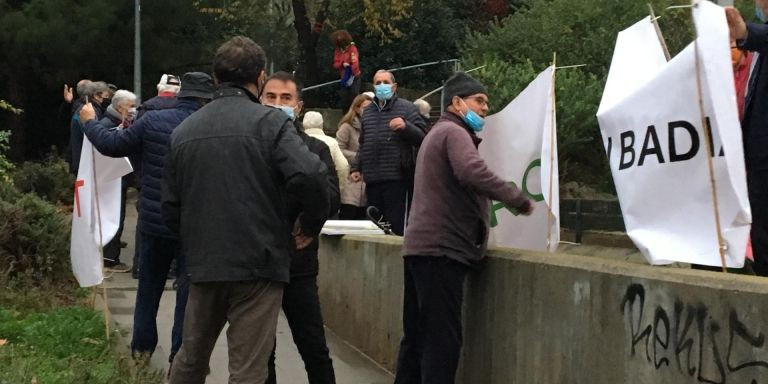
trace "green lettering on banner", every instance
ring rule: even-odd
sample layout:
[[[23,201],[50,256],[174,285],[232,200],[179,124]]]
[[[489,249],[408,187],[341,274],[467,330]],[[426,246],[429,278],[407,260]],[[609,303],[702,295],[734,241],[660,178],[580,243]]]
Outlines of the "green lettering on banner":
[[[536,159],[530,163],[523,175],[522,193],[530,198],[535,202],[539,202],[544,200],[543,193],[533,195],[528,189],[528,176],[533,169],[541,166],[541,159]],[[491,209],[491,213],[490,224],[491,228],[495,228],[499,224],[496,212],[502,209],[506,209],[515,216],[519,216],[520,212],[514,208],[509,208],[504,205],[504,203],[498,202],[493,202]],[[514,187],[517,187],[516,183],[511,180],[508,184]]]

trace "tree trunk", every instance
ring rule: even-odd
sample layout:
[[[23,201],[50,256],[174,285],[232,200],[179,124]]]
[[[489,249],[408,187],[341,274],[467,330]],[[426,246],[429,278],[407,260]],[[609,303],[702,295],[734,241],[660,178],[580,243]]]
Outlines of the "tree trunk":
[[[316,18],[315,25],[311,25],[304,0],[292,0],[295,21],[294,25],[297,32],[299,46],[301,69],[304,71],[300,75],[306,85],[315,85],[320,81],[318,59],[316,50],[322,28],[327,16],[330,4],[330,0],[324,0]]]

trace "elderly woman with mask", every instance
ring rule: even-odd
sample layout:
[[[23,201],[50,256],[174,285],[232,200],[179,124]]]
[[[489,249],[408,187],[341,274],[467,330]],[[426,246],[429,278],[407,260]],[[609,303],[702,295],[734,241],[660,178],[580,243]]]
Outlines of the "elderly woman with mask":
[[[137,98],[135,94],[126,90],[118,90],[113,95],[109,107],[108,105],[102,119],[98,122],[106,129],[123,129],[129,127],[133,122],[136,116],[136,108]],[[121,243],[121,236],[124,225],[126,197],[126,191],[134,175],[130,174],[123,177],[123,185],[121,197],[121,212],[119,228],[115,236],[104,248],[104,263],[108,270],[112,272],[128,272],[132,269],[120,261]],[[131,159],[131,164],[136,164],[137,160]]]

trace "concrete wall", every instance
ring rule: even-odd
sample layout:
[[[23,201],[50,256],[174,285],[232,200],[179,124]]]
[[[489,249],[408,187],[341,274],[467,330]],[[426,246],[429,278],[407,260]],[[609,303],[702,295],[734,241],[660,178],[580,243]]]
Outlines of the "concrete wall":
[[[558,255],[516,251],[492,251],[483,266],[469,275],[465,289],[465,338],[459,381],[466,384],[553,383],[768,383],[768,349],[763,335],[768,329],[768,284],[761,278],[664,267],[652,267],[631,261],[606,258],[612,251],[604,248],[573,248],[565,246]],[[393,371],[398,342],[401,336],[402,260],[399,255],[400,239],[393,237],[323,237],[320,252],[321,271],[319,285],[326,325],[344,339],[387,368]],[[585,256],[594,253],[601,257]]]

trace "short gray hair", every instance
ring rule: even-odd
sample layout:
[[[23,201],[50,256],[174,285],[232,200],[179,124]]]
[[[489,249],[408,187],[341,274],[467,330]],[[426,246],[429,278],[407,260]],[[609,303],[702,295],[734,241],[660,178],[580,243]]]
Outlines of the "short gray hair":
[[[97,94],[104,92],[109,92],[109,87],[105,82],[101,81],[92,82],[88,83],[85,87],[85,91],[84,95],[91,97]]]
[[[394,85],[396,82],[395,77],[393,73],[387,70],[383,69],[380,69],[382,70],[379,70],[375,73],[374,77],[379,74],[381,73],[385,73],[389,74],[391,81]]]
[[[76,91],[78,95],[82,97],[82,96],[86,95],[87,90],[91,83],[93,83],[89,80],[87,79],[83,79],[79,81],[78,82],[76,86]]]
[[[135,94],[127,90],[121,90],[116,91],[112,98],[111,102],[111,106],[116,109],[124,104],[131,102],[136,102],[137,98]]]

